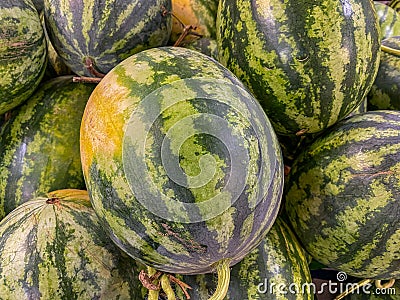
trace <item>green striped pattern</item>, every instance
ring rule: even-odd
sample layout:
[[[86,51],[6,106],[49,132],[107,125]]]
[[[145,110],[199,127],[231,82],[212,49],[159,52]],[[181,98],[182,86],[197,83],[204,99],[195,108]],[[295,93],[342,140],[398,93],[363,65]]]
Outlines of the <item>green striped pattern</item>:
[[[388,7],[389,6],[391,7],[397,11],[399,11],[400,9],[400,0],[392,0],[388,3]]]
[[[87,84],[73,83],[71,75],[56,78],[44,83],[25,104],[13,112],[10,120],[3,126],[0,138],[0,212],[1,218],[20,204],[32,198],[55,189],[70,188],[85,188],[80,160],[79,137],[79,128],[85,105],[95,86]]]
[[[1,0],[0,5],[0,90],[0,114],[5,113],[25,101],[33,92],[40,82],[44,74],[47,54],[45,37],[38,13],[35,8],[31,0]]]
[[[381,39],[385,39],[389,37],[396,36],[400,35],[400,17],[395,9],[383,3],[378,2],[374,0],[374,3],[378,18],[381,30]]]
[[[165,45],[168,41],[171,29],[171,15],[167,12],[171,11],[171,0],[137,0],[133,1],[115,0],[84,0],[80,1],[60,0],[45,0],[45,14],[46,24],[50,38],[57,52],[72,71],[80,75],[93,76],[86,68],[85,61],[88,57],[94,60],[94,66],[100,73],[106,73],[125,58],[144,49]]]
[[[20,206],[7,216],[0,224],[0,299],[40,299],[44,300],[97,299],[128,299],[139,300],[143,299],[140,289],[140,283],[137,278],[138,272],[134,268],[135,262],[122,254],[105,233],[92,208],[86,191],[70,190],[61,190],[49,194],[49,198],[36,198],[27,202]]]
[[[386,109],[395,110],[400,110],[400,57],[397,55],[382,51],[380,63],[376,79],[375,80],[368,95],[368,110],[374,110]],[[389,47],[398,51],[400,50],[400,37],[391,37],[382,41],[382,45]]]
[[[160,270],[176,273],[204,273],[213,270],[213,264],[224,258],[231,258],[235,264],[258,244],[272,224],[278,212],[283,181],[281,153],[274,133],[268,119],[256,100],[244,89],[242,84],[228,70],[211,58],[198,52],[178,47],[164,47],[141,52],[127,59],[107,74],[93,92],[86,107],[81,128],[81,152],[83,171],[93,206],[104,223],[112,232],[114,241],[129,254]],[[127,138],[126,132],[130,124],[134,129],[137,140]],[[174,172],[170,172],[167,162],[178,161]],[[207,121],[208,117],[213,120],[224,120],[224,127]],[[161,149],[163,142],[168,159],[163,163]],[[181,205],[178,211],[172,199]],[[243,144],[236,142],[239,136]],[[145,152],[144,157],[140,152],[143,148]],[[153,120],[154,112],[158,117]],[[134,113],[136,117],[129,120]]]
[[[271,229],[261,243],[239,263],[232,267],[231,274],[231,280],[226,300],[247,300],[258,299],[262,300],[287,299],[292,300],[299,299],[314,299],[311,289],[304,288],[304,293],[301,288],[310,284],[312,280],[306,256],[304,251],[293,232],[289,227],[279,216]],[[184,276],[182,280],[193,288],[189,292],[191,299],[202,300],[207,300],[216,288],[214,275],[208,274],[192,276]],[[299,292],[290,294],[289,289],[291,285],[294,291],[296,286]],[[177,295],[180,296],[183,300],[183,295]]]
[[[358,115],[347,119],[336,126],[329,132],[315,141],[311,146],[296,159],[291,170],[285,189],[286,208],[295,232],[304,246],[315,259],[325,265],[345,272],[355,277],[383,279],[400,278],[400,226],[399,219],[400,183],[399,178],[400,162],[400,112],[382,110]]]
[[[33,3],[39,13],[43,11],[44,7],[44,0],[32,0]]]
[[[301,131],[311,133],[319,132],[347,116],[365,97],[376,75],[379,61],[379,36],[380,32],[373,1],[356,0],[346,1],[330,0],[316,1],[250,0],[221,0],[217,20],[217,37],[219,61],[231,70],[251,89],[271,120],[277,133],[288,135]]]

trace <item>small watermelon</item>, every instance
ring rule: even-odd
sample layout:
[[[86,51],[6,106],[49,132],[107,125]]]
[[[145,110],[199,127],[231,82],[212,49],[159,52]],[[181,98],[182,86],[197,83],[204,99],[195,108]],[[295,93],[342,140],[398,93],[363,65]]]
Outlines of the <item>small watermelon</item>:
[[[0,99],[0,115],[14,108],[29,98],[39,84],[44,74],[46,64],[47,52],[45,36],[38,13],[31,0],[1,0],[0,3]]]
[[[140,0],[136,1],[114,0],[109,1],[91,0],[74,1],[70,0],[44,0],[44,8],[46,25],[50,39],[56,51],[64,61],[67,66],[76,74],[88,76],[102,76],[124,59],[137,52],[150,48],[166,45],[170,35],[172,23],[171,18],[171,0]]]
[[[383,51],[382,51],[380,63],[377,75],[375,80],[368,95],[368,110],[400,110],[400,36],[393,36],[382,41]]]
[[[30,199],[56,189],[69,188],[85,188],[80,159],[79,138],[80,124],[86,103],[95,86],[94,85],[72,82],[72,76],[63,76],[55,78],[44,83],[25,104],[12,111],[10,119],[3,126],[0,136],[0,219],[20,204]]]
[[[377,15],[381,30],[381,40],[385,39],[389,37],[396,36],[400,35],[400,16],[397,11],[393,8],[385,4],[380,2],[374,1],[375,9],[376,9]]]
[[[43,300],[70,299],[139,300],[143,299],[137,270],[134,261],[120,251],[108,237],[98,219],[91,205],[87,192],[80,190],[60,190],[49,193],[47,197],[33,199],[19,206],[0,222],[0,299],[39,299]]]

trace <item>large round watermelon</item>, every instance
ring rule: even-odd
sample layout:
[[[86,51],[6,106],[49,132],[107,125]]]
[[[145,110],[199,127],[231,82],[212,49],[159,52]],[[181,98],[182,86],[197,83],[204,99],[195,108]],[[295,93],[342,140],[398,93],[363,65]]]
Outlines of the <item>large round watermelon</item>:
[[[72,76],[62,76],[45,82],[27,101],[24,105],[12,111],[10,118],[3,126],[0,136],[0,219],[20,204],[30,199],[56,189],[71,188],[85,188],[80,158],[79,139],[80,124],[86,103],[95,86],[87,84],[72,82]]]
[[[109,1],[91,0],[72,1],[68,0],[44,0],[45,19],[50,39],[56,51],[72,71],[80,75],[91,76],[102,76],[101,74],[106,73],[125,58],[144,49],[166,45],[170,35],[172,23],[171,18],[171,0],[140,0],[136,1],[114,0]]]
[[[43,300],[68,299],[142,300],[141,284],[138,279],[138,270],[135,266],[135,262],[120,251],[109,238],[103,229],[91,205],[87,192],[79,190],[60,190],[49,193],[47,197],[33,199],[21,205],[0,222],[0,299],[39,299]]]
[[[307,251],[317,260],[323,264],[359,278],[380,279],[400,278],[400,162],[400,111],[383,111],[383,110],[356,115],[341,122],[311,144],[294,162],[285,189],[286,209],[294,230]]]
[[[289,135],[320,132],[344,118],[362,102],[372,84],[378,69],[380,49],[380,30],[373,1],[367,0],[349,0],[345,1],[333,0],[316,1],[302,0],[221,0],[217,20],[217,37],[219,61],[234,73],[250,88],[265,110],[278,134]]]
[[[25,101],[34,91],[39,84],[44,74],[46,63],[47,52],[45,36],[37,10],[31,0],[1,0],[0,3],[0,101],[0,114],[5,113]]]
[[[270,228],[279,210],[283,180],[283,167],[280,149],[274,132],[268,119],[259,104],[234,75],[213,59],[198,52],[178,47],[165,47],[143,51],[125,60],[106,75],[92,93],[85,110],[81,128],[81,152],[83,171],[93,206],[115,242],[130,255],[159,270],[174,273],[196,274],[214,271],[217,264],[223,261],[227,266],[237,263],[260,242]]]

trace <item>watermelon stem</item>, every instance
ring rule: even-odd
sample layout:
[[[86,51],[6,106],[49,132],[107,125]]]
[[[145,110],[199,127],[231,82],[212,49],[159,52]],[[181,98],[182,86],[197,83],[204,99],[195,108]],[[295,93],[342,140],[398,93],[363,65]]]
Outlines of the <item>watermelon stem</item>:
[[[391,288],[394,284],[396,280],[395,279],[391,279],[386,283],[382,284],[382,281],[380,280],[375,280],[375,286],[380,289],[386,289]]]
[[[209,299],[210,300],[223,300],[225,297],[228,291],[230,280],[230,259],[223,259],[218,262],[217,263],[216,267],[217,271],[218,281],[217,287],[214,293]]]
[[[400,56],[400,50],[389,47],[390,46],[381,45],[381,51],[391,54],[392,54],[396,56]]]
[[[94,76],[100,78],[102,78],[106,75],[96,70],[94,66],[94,62],[92,58],[88,57],[86,57],[85,60],[85,65],[89,72]]]
[[[163,274],[160,279],[161,285],[162,290],[164,291],[166,295],[168,300],[176,300],[175,292],[174,291],[171,286],[169,277],[167,274]]]
[[[359,282],[355,285],[353,286],[349,289],[337,296],[334,300],[340,300],[342,299],[354,291],[367,284],[372,282],[372,280],[370,279],[365,279]]]
[[[78,77],[77,76],[73,77],[73,82],[78,83],[92,83],[96,84],[100,82],[102,78],[94,77],[88,77],[82,76]]]
[[[203,36],[199,34],[192,31],[197,29],[197,27],[190,25],[185,25],[177,16],[172,13],[171,12],[172,17],[176,19],[179,22],[183,29],[181,34],[173,46],[176,47],[180,46],[185,37],[190,34],[197,36],[201,38]]]
[[[160,285],[158,278],[159,277],[161,273],[157,271],[157,270],[153,268],[148,266],[147,268],[148,270],[149,279],[154,286],[158,288],[156,289],[149,289],[148,300],[157,300],[159,299]]]

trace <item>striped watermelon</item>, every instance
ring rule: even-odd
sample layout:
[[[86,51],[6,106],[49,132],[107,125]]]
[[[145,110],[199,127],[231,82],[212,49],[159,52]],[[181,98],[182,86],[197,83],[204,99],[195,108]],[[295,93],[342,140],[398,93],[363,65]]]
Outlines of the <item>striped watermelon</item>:
[[[40,15],[46,38],[47,46],[47,55],[48,59],[45,73],[44,77],[41,81],[46,81],[53,78],[60,76],[68,75],[72,75],[73,74],[71,70],[66,66],[63,60],[58,54],[54,48],[50,40],[46,30],[45,23],[44,15],[42,12]]]
[[[280,0],[221,0],[217,20],[217,37],[219,61],[237,75],[253,92],[267,113],[277,133],[284,135],[291,135],[297,133],[316,133],[334,124],[345,117],[362,102],[372,84],[377,72],[379,61],[380,29],[372,0],[351,0],[347,1],[331,0],[316,1]]]
[[[93,206],[104,224],[112,233],[113,240],[130,255],[158,270],[174,273],[189,274],[207,273],[217,269],[226,274],[229,266],[238,262],[259,243],[270,228],[278,212],[283,182],[282,158],[275,134],[264,112],[257,102],[233,74],[211,58],[198,52],[178,47],[164,47],[143,51],[125,60],[107,74],[93,92],[86,107],[81,126],[81,152],[83,171]]]
[[[0,114],[7,112],[25,101],[33,92],[39,84],[44,74],[47,54],[45,37],[38,13],[31,0],[1,0],[0,3],[0,99]]]
[[[391,7],[383,3],[374,1],[374,3],[378,18],[381,30],[381,39],[385,39],[392,36],[396,36],[400,35],[400,15],[398,15],[397,11]]]
[[[184,38],[184,42],[196,40],[199,36],[212,38],[216,38],[216,20],[218,4],[218,0],[172,0],[172,12],[173,16],[172,23],[172,30],[170,40],[173,43],[179,39],[184,30],[184,26],[193,26],[191,32],[195,34],[190,34]]]
[[[313,142],[316,138],[324,133],[324,131],[318,133],[305,135],[290,135],[292,136],[284,135],[278,135],[278,139],[282,150],[283,156],[285,160],[285,164],[290,167],[293,162],[299,154]],[[354,115],[362,113],[367,112],[367,106],[368,102],[366,96],[365,99],[346,117],[350,117]]]
[[[231,300],[269,299],[267,300],[280,299],[314,299],[311,289],[305,287],[310,286],[312,281],[307,259],[303,249],[292,231],[282,218],[278,217],[271,229],[261,243],[239,263],[232,267],[231,274],[231,281],[226,299]],[[202,300],[207,300],[211,294],[215,289],[215,279],[213,275],[209,274],[204,274],[193,276],[184,276],[182,280],[193,288],[189,292],[191,299]],[[184,299],[179,289],[178,290],[178,298]]]
[[[388,1],[388,5],[397,11],[400,11],[400,0],[390,0],[392,1]]]
[[[44,0],[46,24],[51,41],[55,49],[70,69],[79,75],[92,76],[98,76],[102,73],[106,73],[121,61],[133,54],[145,49],[165,45],[168,41],[171,30],[171,15],[167,12],[171,11],[171,0],[141,0],[135,1],[113,0],[109,1],[91,0],[74,1],[70,0]],[[94,71],[87,69],[92,63]]]
[[[380,64],[376,78],[368,95],[368,110],[383,110],[387,109],[394,110],[400,110],[400,37],[393,36],[382,41],[382,45],[389,48],[382,51]],[[399,53],[391,53],[391,49],[395,52]]]
[[[181,46],[185,48],[195,50],[207,55],[217,60],[218,60],[218,55],[217,44],[215,39],[206,37],[201,37],[203,38],[196,39],[191,41],[187,43],[182,44]]]
[[[44,7],[44,0],[32,0],[33,3],[35,7],[39,13],[43,11]]]
[[[316,260],[329,267],[345,272],[349,275],[361,278],[378,279],[400,278],[400,225],[399,220],[400,198],[400,134],[400,111],[383,110],[356,115],[341,122],[317,140],[295,160],[285,187],[286,210],[295,232],[306,249]]]
[[[12,112],[11,118],[3,127],[0,136],[0,219],[20,204],[30,199],[52,190],[66,188],[85,188],[80,160],[79,137],[79,128],[85,105],[94,87],[93,85],[73,83],[71,76],[63,76],[45,82],[25,104]]]
[[[87,192],[79,190],[59,190],[48,194],[46,198],[35,198],[21,205],[3,219],[0,223],[0,299],[40,299],[44,300],[67,299],[102,299],[106,300],[117,299],[129,299],[138,300],[143,299],[137,272],[134,261],[125,255],[117,248],[104,231],[91,205]]]

